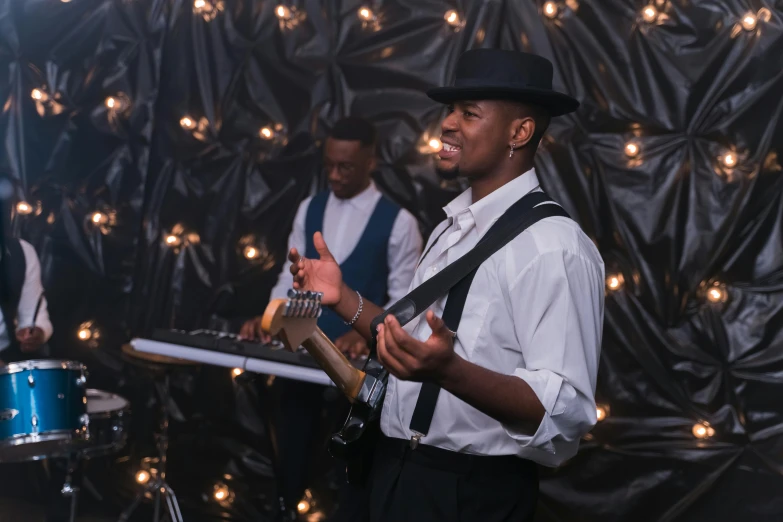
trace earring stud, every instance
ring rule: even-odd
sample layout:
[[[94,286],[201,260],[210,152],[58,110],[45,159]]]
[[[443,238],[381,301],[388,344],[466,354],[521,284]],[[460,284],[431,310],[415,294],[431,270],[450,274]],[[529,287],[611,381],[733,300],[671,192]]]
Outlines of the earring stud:
[[[510,147],[511,147],[510,154],[509,153],[509,158],[512,158],[514,154],[515,150],[515,145],[512,143]]]

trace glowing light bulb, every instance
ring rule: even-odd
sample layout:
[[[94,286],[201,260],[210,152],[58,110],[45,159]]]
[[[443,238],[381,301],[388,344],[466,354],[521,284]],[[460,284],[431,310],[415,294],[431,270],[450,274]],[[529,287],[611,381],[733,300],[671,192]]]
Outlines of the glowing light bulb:
[[[711,437],[715,434],[715,430],[706,423],[696,423],[692,429],[692,433],[695,437],[699,439],[703,439]]]
[[[261,128],[259,131],[259,136],[264,139],[268,140],[273,138],[274,136],[274,131],[269,127],[268,126]]]
[[[282,20],[289,20],[291,17],[291,10],[286,6],[281,4],[276,7],[275,12],[277,17]]]
[[[596,409],[597,419],[598,422],[602,421],[608,416],[608,412],[606,408],[604,406],[598,405]]]
[[[195,128],[196,124],[194,120],[188,116],[184,116],[184,117],[180,119],[180,123],[181,127],[189,130]]]
[[[252,259],[257,258],[259,254],[258,249],[252,246],[246,246],[244,249],[244,256],[248,259]]]
[[[456,10],[450,10],[445,13],[444,18],[447,22],[447,23],[453,27],[459,27],[461,23],[461,20]]]
[[[747,13],[743,18],[741,23],[743,28],[747,31],[751,31],[755,29],[757,24],[757,16],[751,13]]]
[[[606,284],[609,289],[613,291],[619,290],[623,285],[623,279],[622,275],[610,275],[606,280]]]
[[[89,328],[83,327],[81,327],[77,334],[79,339],[84,341],[89,340],[92,336],[92,332]]]
[[[224,484],[215,484],[214,489],[213,497],[218,501],[222,501],[227,500],[230,496],[230,491],[228,487]]]
[[[96,224],[104,224],[109,221],[108,220],[108,216],[101,212],[97,211],[93,213],[91,217],[91,221]]]
[[[358,11],[358,16],[363,20],[368,21],[372,20],[376,17],[375,16],[372,10],[367,7],[361,7]]]
[[[200,9],[204,8],[206,4],[205,0],[195,0],[193,5],[195,9]]]
[[[105,106],[110,109],[114,109],[117,104],[117,100],[113,97],[107,97],[105,101]]]
[[[233,376],[236,377],[240,376],[243,372],[244,374],[244,370],[240,368],[234,368],[232,371]]]
[[[647,22],[654,22],[658,16],[658,11],[653,5],[649,5],[643,9],[642,13],[643,19]]]
[[[720,302],[723,298],[724,295],[722,291],[718,288],[712,288],[708,291],[707,295],[708,299],[713,302]]]
[[[721,160],[724,166],[728,168],[732,168],[736,166],[738,162],[738,159],[736,154],[732,152],[728,152],[724,154]]]
[[[175,247],[180,245],[182,240],[179,236],[172,234],[170,234],[166,236],[165,241],[168,246]]]
[[[637,156],[640,151],[640,147],[637,143],[632,141],[625,144],[624,150],[626,155],[627,156],[632,158]]]
[[[45,97],[45,93],[40,89],[36,88],[31,91],[31,97],[36,100],[42,101]]]
[[[555,18],[558,13],[558,7],[556,3],[552,1],[549,1],[544,4],[543,11],[546,16],[551,19]]]
[[[432,138],[428,140],[428,145],[432,152],[437,152],[441,150],[442,146],[442,142],[437,138]]]
[[[140,470],[136,475],[135,480],[140,484],[144,484],[148,482],[150,478],[150,473],[144,470]]]
[[[16,208],[18,214],[23,215],[27,215],[31,213],[32,213],[33,209],[32,205],[24,201],[21,201],[17,203]]]
[[[299,514],[303,514],[307,513],[310,509],[310,503],[306,500],[301,500],[297,505],[297,510]]]

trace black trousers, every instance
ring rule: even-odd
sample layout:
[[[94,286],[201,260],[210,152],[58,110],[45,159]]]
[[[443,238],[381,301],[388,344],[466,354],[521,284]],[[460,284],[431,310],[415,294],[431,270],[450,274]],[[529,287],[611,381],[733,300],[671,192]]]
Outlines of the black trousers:
[[[456,453],[421,444],[414,450],[410,450],[409,441],[381,437],[375,455],[369,485],[369,521],[374,522],[502,522],[525,522],[533,520],[538,494],[538,471],[535,463],[512,456],[486,457]]]

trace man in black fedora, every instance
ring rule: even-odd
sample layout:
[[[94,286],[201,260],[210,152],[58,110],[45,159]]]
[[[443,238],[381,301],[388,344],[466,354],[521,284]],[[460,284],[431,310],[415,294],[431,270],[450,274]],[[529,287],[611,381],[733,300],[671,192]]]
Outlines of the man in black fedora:
[[[323,301],[369,339],[375,324],[378,358],[390,374],[380,420],[381,433],[369,478],[369,521],[520,521],[533,519],[538,492],[537,464],[556,467],[576,453],[580,439],[597,422],[594,395],[602,334],[605,266],[593,243],[556,203],[543,194],[534,167],[534,154],[551,118],[577,110],[578,101],[552,90],[553,65],[542,57],[519,52],[483,49],[466,52],[459,60],[454,85],[430,90],[429,97],[450,107],[442,125],[442,146],[438,168],[444,177],[466,177],[471,187],[443,208],[447,218],[433,231],[415,272],[411,289],[419,288],[468,253],[487,249],[497,224],[529,225],[496,250],[468,277],[412,320],[394,306],[382,321],[384,311],[360,297],[343,283],[341,274],[320,234],[313,238],[321,259],[301,258],[296,250],[290,253],[295,288],[323,291]]]

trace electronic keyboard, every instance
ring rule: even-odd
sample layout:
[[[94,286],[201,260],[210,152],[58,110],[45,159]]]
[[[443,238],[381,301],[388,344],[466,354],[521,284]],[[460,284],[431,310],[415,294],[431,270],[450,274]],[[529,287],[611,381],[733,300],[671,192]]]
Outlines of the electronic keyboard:
[[[275,342],[265,344],[242,340],[236,334],[209,330],[199,330],[189,331],[156,329],[149,338],[135,338],[129,343],[138,351],[230,368],[240,368],[246,371],[329,386],[336,386],[307,351],[301,348],[295,352],[286,351],[281,343]],[[364,360],[352,362],[359,368],[364,364]]]

